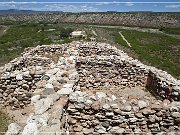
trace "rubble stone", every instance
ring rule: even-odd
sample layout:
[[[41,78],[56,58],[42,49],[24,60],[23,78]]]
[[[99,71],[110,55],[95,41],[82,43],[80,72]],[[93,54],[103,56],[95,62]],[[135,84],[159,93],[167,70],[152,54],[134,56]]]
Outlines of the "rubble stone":
[[[50,108],[53,104],[53,99],[51,98],[44,98],[46,99],[42,99],[37,102],[34,104],[35,110],[35,114],[42,114]]]
[[[38,131],[38,129],[36,123],[31,123],[27,124],[24,128],[24,129],[22,133],[22,135],[36,135]]]
[[[145,108],[149,105],[144,101],[140,100],[138,102],[138,107],[141,109]]]
[[[11,123],[8,127],[8,129],[5,135],[18,135],[21,129],[21,127],[16,123]]]

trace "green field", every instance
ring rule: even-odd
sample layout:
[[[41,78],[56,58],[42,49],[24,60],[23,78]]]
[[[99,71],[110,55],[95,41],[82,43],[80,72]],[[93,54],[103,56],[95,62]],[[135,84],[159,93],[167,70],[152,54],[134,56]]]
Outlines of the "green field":
[[[173,37],[168,36],[163,34],[151,33],[134,31],[126,30],[120,30],[118,31],[122,31],[122,33],[125,37],[131,44],[132,47],[131,48],[127,46],[126,42],[124,41],[118,33],[116,33],[116,42],[128,48],[133,51],[138,55],[138,59],[142,61],[148,62],[151,65],[166,71],[176,77],[180,77],[180,39],[177,39]]]
[[[46,45],[51,44],[53,43],[58,44],[69,42],[72,41],[68,39],[70,33],[72,32],[73,28],[70,28],[63,25],[35,24],[17,24],[8,26],[9,28],[6,32],[6,33],[0,36],[0,65],[2,65],[8,62],[19,55],[25,48],[34,46],[46,44]]]
[[[171,34],[180,35],[180,28],[161,28],[160,30],[168,34]]]

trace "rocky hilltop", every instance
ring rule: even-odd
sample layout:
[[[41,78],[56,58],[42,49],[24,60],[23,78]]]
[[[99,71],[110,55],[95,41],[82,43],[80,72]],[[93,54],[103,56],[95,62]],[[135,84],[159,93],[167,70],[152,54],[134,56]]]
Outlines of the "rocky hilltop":
[[[19,57],[15,59],[1,68],[0,89],[0,100],[1,106],[7,109],[9,113],[14,115],[16,122],[9,125],[6,135],[19,134],[27,135],[32,134],[32,135],[45,133],[46,134],[59,134],[63,133],[72,134],[118,134],[123,133],[127,134],[138,133],[144,134],[151,133],[163,134],[167,132],[180,132],[180,82],[164,71],[143,64],[139,61],[130,57],[125,53],[117,48],[105,43],[80,42],[76,41],[68,44],[46,46],[46,45],[29,48]],[[159,99],[155,98],[152,94],[157,95]]]
[[[116,13],[110,13],[107,12],[103,13],[54,13],[30,14],[10,15],[1,15],[0,17],[0,21],[3,22],[11,22],[15,21],[22,22],[39,22],[58,23],[74,23],[93,24],[98,24],[117,25],[133,26],[146,27],[158,27],[156,28],[163,27],[180,27],[180,13],[164,13],[138,12]]]

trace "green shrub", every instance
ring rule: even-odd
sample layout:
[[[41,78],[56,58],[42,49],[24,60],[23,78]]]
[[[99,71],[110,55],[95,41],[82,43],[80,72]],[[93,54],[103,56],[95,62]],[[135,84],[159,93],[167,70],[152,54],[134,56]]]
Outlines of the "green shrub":
[[[60,35],[62,39],[67,38],[71,35],[70,34],[73,30],[70,28],[62,28],[60,34]]]

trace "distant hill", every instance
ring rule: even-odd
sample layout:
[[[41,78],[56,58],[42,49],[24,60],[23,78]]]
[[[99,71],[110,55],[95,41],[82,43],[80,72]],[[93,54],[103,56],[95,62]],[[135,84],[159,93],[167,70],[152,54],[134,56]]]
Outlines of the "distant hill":
[[[13,14],[33,14],[46,13],[60,13],[63,11],[41,11],[27,10],[21,10],[13,9],[10,9],[6,10],[0,10],[0,15]]]
[[[118,25],[129,26],[150,27],[157,27],[155,28],[169,27],[180,28],[180,13],[176,12],[146,12],[89,12],[73,13],[69,12],[53,11],[42,11],[22,10],[9,10],[2,12],[2,9],[0,12],[0,24],[6,23],[21,22],[19,23],[25,22],[29,22],[29,23],[33,22],[42,23],[40,22],[47,23],[69,23],[84,24],[88,24],[109,25]]]

